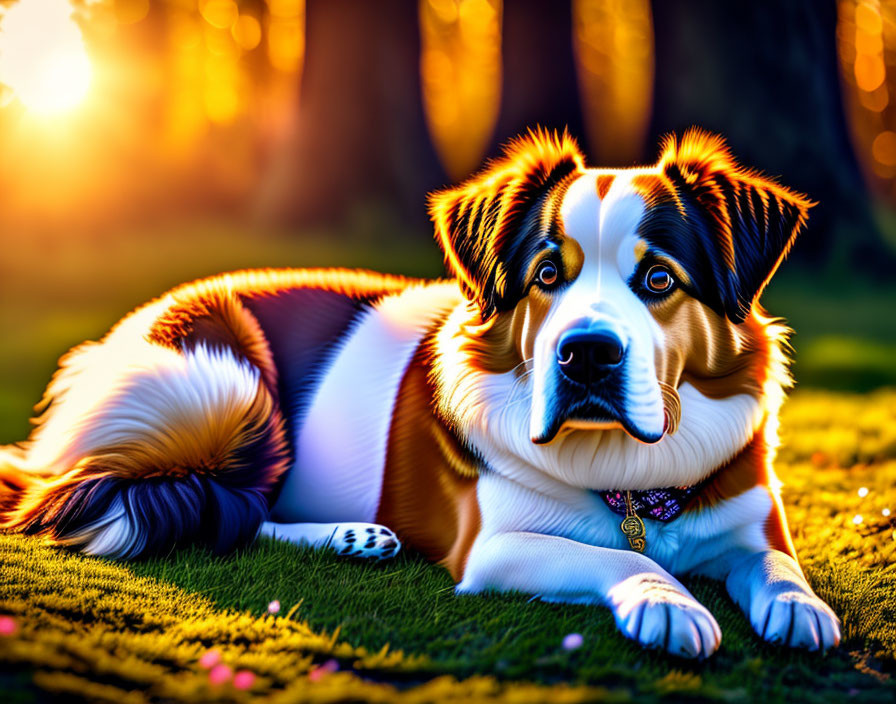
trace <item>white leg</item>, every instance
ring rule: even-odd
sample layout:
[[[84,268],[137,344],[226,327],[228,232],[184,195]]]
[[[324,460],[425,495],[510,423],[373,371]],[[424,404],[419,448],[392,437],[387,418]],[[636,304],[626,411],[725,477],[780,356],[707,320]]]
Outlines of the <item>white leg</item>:
[[[463,580],[456,589],[460,593],[474,593],[491,589],[502,591],[514,590],[534,594],[546,601],[601,604],[610,608],[621,631],[628,637],[647,647],[663,649],[672,654],[687,657],[706,657],[717,649],[721,641],[721,632],[714,618],[678,581],[650,559],[638,553],[591,546],[563,538],[532,533],[514,532],[497,534],[475,544],[469,558]]]
[[[726,581],[726,586],[730,595],[748,617],[754,630],[763,638],[771,642],[812,651],[824,650],[840,643],[840,622],[830,607],[815,595],[795,560],[783,552],[771,550],[746,555],[735,561]]]
[[[341,555],[352,557],[383,559],[394,557],[400,549],[400,541],[390,529],[377,524],[352,522],[340,523],[292,523],[288,524],[269,522],[264,522],[258,535],[318,548],[331,548]]]

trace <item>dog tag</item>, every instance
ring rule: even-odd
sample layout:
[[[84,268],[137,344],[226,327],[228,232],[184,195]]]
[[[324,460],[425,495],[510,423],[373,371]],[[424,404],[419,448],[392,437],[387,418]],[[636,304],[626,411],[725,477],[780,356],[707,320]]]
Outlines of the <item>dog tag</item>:
[[[634,510],[632,506],[630,492],[626,491],[626,500],[627,514],[620,525],[621,530],[628,540],[631,549],[638,552],[644,552],[646,545],[646,531],[644,523]]]

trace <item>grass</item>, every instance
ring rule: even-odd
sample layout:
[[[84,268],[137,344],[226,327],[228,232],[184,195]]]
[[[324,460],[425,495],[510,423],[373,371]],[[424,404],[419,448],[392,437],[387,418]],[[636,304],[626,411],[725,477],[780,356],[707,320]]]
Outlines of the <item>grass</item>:
[[[802,385],[849,391],[865,391],[884,386],[896,386],[896,317],[892,314],[896,293],[893,283],[887,285],[859,280],[820,280],[802,272],[785,269],[771,283],[761,302],[774,314],[785,316],[794,331],[792,341],[795,351],[794,373]]]
[[[338,701],[349,694],[358,701],[436,701],[473,696],[506,701],[555,701],[555,686],[572,700],[691,698],[774,702],[808,698],[819,701],[878,701],[896,696],[896,583],[894,525],[881,511],[896,506],[896,391],[865,395],[801,392],[785,406],[782,430],[786,444],[779,463],[796,544],[811,583],[844,620],[844,646],[823,657],[764,645],[717,584],[700,578],[687,584],[715,615],[723,630],[723,648],[706,663],[693,663],[643,651],[617,634],[607,609],[535,602],[522,595],[454,596],[448,573],[410,554],[380,565],[346,561],[328,552],[314,552],[265,540],[235,555],[219,558],[194,548],[159,559],[124,564],[81,556],[18,536],[0,536],[0,612],[14,613],[22,628],[15,638],[0,639],[0,659],[12,673],[29,667],[40,691],[107,701],[239,701],[250,695],[231,688],[213,688],[196,661],[212,646],[221,650],[227,663],[259,674],[252,695],[278,701]],[[339,661],[344,671],[316,682],[309,682],[308,671],[331,656]],[[586,646],[570,653],[559,647],[564,634],[583,633]],[[272,599],[282,602],[284,617],[265,614]]]
[[[0,536],[0,613],[14,614],[18,631],[0,640],[0,700],[10,701],[81,698],[108,702],[269,701],[599,701],[708,699],[730,701],[876,701],[896,698],[896,524],[881,514],[885,507],[896,511],[896,391],[863,392],[883,384],[896,385],[896,324],[891,313],[896,292],[851,284],[828,288],[794,274],[774,281],[763,301],[773,313],[786,313],[796,330],[797,376],[807,386],[859,390],[863,394],[800,389],[785,406],[778,466],[795,541],[810,582],[843,618],[845,640],[841,648],[823,657],[790,652],[761,643],[718,585],[702,579],[687,583],[717,617],[724,633],[722,651],[705,663],[691,663],[643,651],[619,636],[606,609],[533,602],[523,595],[454,596],[448,574],[408,553],[384,565],[363,564],[264,540],[235,555],[219,559],[194,548],[151,561],[119,563],[81,556],[18,536]],[[323,232],[300,239],[221,226],[186,225],[121,237],[114,235],[18,241],[13,255],[0,259],[0,325],[9,333],[0,349],[0,443],[23,438],[27,417],[61,352],[86,337],[97,337],[131,307],[186,279],[245,266],[347,265],[429,276],[440,272],[439,254],[425,237],[418,244],[380,245],[373,235],[335,243]],[[197,659],[210,648],[219,649],[228,665],[257,673],[252,692],[211,686]],[[586,646],[570,653],[559,647],[564,634],[583,633]],[[334,657],[341,671],[314,681],[314,668]],[[272,598],[284,604],[280,616],[265,613]]]

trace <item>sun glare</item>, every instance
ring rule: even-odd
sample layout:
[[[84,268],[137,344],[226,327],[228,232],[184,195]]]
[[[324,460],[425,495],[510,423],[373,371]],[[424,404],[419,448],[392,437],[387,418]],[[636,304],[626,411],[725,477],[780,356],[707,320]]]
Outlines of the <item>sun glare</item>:
[[[79,105],[86,96],[91,81],[91,68],[80,29],[72,17],[72,7],[67,0],[20,0],[0,14],[0,83],[7,85],[28,110],[44,115],[60,114]]]

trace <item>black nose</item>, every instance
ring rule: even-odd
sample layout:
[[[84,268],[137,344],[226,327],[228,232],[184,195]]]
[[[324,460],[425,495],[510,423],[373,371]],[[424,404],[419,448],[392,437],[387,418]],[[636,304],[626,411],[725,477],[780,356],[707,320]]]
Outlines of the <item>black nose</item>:
[[[560,369],[568,379],[587,386],[601,380],[621,363],[625,350],[621,340],[612,332],[600,330],[575,329],[567,332],[561,336],[557,346],[557,355]]]

